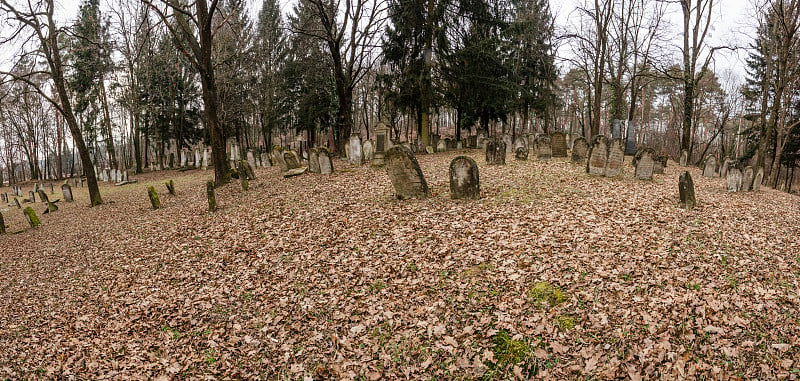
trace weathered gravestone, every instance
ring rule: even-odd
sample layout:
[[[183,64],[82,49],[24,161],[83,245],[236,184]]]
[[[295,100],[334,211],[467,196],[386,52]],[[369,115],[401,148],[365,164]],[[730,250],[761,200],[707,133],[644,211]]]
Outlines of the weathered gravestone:
[[[565,134],[561,132],[553,132],[550,137],[551,139],[551,143],[552,157],[567,157],[567,146]]]
[[[757,171],[756,172],[753,183],[752,188],[753,191],[759,191],[762,181],[763,181],[764,173],[763,167],[759,167]]]
[[[726,187],[729,192],[740,192],[742,185],[742,173],[739,169],[735,167],[731,167],[728,171],[726,178]]]
[[[436,147],[436,152],[444,152],[447,150],[446,143],[444,140],[439,140]]]
[[[727,177],[727,173],[728,169],[730,166],[731,161],[729,158],[725,158],[721,167],[719,171],[720,177]]]
[[[706,177],[714,177],[716,173],[716,159],[712,156],[711,156],[706,159],[704,167],[703,176]]]
[[[157,192],[153,186],[146,186],[146,187],[151,204],[152,208],[155,210],[160,208],[160,200],[158,196]]]
[[[289,169],[285,160],[284,159],[284,151],[282,147],[276,145],[275,147],[274,145],[271,152],[273,163],[277,163],[281,171],[285,172]]]
[[[680,155],[679,164],[682,166],[686,166],[688,162],[688,151],[686,150],[682,150]]]
[[[35,203],[36,202],[35,193],[34,191],[29,191],[29,200],[27,200],[31,203]]]
[[[653,157],[655,154],[652,149],[644,149],[636,154],[635,178],[643,180],[651,180],[654,172],[655,162]]]
[[[206,150],[203,150],[202,164],[202,168],[203,170],[207,170],[209,161],[209,153],[208,149],[204,149]]]
[[[621,139],[617,138],[612,140],[608,150],[608,154],[604,174],[607,177],[613,177],[617,176],[621,174],[624,158],[624,148]]]
[[[598,135],[593,138],[593,141],[588,153],[587,170],[587,174],[600,176],[604,175],[608,156],[608,147],[607,138],[602,135]]]
[[[653,173],[656,174],[664,174],[665,172],[665,168],[667,164],[668,157],[665,155],[659,155],[654,158],[654,168]]]
[[[425,147],[425,152],[428,154],[432,154],[437,151],[430,145]]]
[[[349,163],[355,165],[359,165],[363,164],[363,158],[362,147],[360,137],[358,134],[355,133],[350,136],[349,145],[349,150],[348,159]]]
[[[296,169],[301,167],[299,160],[297,156],[294,152],[290,150],[283,153],[283,157],[287,170],[289,170]]]
[[[21,209],[21,205],[18,199],[15,196],[14,201],[14,202],[17,208],[20,209]]]
[[[3,216],[1,212],[0,213],[0,234],[5,234],[6,232],[6,228]]]
[[[552,150],[550,137],[546,135],[541,135],[535,138],[535,147],[538,160],[543,161],[550,161],[552,154]]]
[[[515,159],[518,160],[523,161],[527,160],[529,152],[526,146],[520,146],[515,149]]]
[[[449,169],[450,187],[451,199],[471,199],[476,200],[480,198],[480,193],[479,172],[477,164],[472,158],[465,156],[458,156],[452,160]]]
[[[579,137],[573,142],[571,156],[571,160],[576,163],[583,164],[586,162],[586,157],[588,150],[588,146],[587,141],[583,137]]]
[[[309,173],[321,173],[319,158],[319,148],[311,148],[309,151]]]
[[[332,174],[334,170],[333,163],[331,158],[330,151],[324,147],[319,147],[319,158],[320,174]]]
[[[754,171],[752,167],[750,166],[746,166],[743,172],[742,181],[742,191],[747,192],[751,190],[752,188],[753,183],[754,179]]]
[[[240,179],[251,180],[256,180],[253,167],[248,162],[243,160],[239,160],[237,164],[237,169],[239,173]]]
[[[390,148],[385,157],[387,171],[395,190],[396,197],[400,200],[414,198],[426,198],[428,195],[428,187],[422,172],[416,159],[410,150],[401,146]]]
[[[681,206],[688,210],[690,210],[694,208],[696,204],[695,193],[693,181],[689,171],[685,171],[680,174],[679,179],[679,194]]]
[[[488,140],[485,146],[486,148],[486,161],[487,165],[505,165],[505,157],[506,153],[505,144],[502,140],[496,139]]]
[[[256,160],[255,154],[254,154],[253,150],[247,150],[246,157],[247,163],[251,166],[249,167],[254,168],[258,167]]]
[[[512,137],[508,134],[503,134],[502,133],[501,138],[504,144],[506,154],[507,153],[512,153],[513,151],[513,141]]]
[[[30,207],[26,207],[23,211],[24,214],[26,219],[31,227],[31,228],[35,228],[41,225],[41,222],[32,207],[28,206]]]
[[[271,156],[267,153],[261,153],[260,155],[261,163],[263,167],[271,167],[272,165],[270,157]]]
[[[456,145],[455,149],[459,150],[463,148],[464,146],[464,142],[460,140],[456,142]]]
[[[372,141],[370,140],[366,140],[363,142],[362,149],[364,160],[366,162],[370,162],[373,160],[374,156],[374,145]]]
[[[386,151],[390,148],[390,137],[389,133],[390,131],[384,122],[379,122],[375,129],[375,137],[376,141],[375,148],[375,152],[371,166],[381,166],[384,164],[384,160]]]
[[[73,202],[74,200],[71,188],[69,184],[66,183],[61,186],[64,200],[66,202]]]
[[[50,201],[49,198],[44,190],[39,190],[40,197],[41,201],[46,203],[47,207],[48,208],[44,211],[44,215],[45,214],[57,211],[58,209],[57,205],[53,202]]]
[[[193,164],[195,167],[196,168],[200,168],[202,164],[202,158],[199,149],[195,149],[194,152],[194,160]]]

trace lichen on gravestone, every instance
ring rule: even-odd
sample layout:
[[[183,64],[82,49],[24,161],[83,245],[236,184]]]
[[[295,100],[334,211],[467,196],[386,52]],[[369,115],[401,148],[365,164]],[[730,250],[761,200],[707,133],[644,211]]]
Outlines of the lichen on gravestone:
[[[148,194],[149,198],[153,209],[155,210],[160,208],[160,201],[157,193],[154,187],[152,186],[148,186],[146,187]]]
[[[30,207],[26,207],[23,211],[27,221],[32,228],[35,228],[41,225],[41,222],[32,207],[28,206]]]

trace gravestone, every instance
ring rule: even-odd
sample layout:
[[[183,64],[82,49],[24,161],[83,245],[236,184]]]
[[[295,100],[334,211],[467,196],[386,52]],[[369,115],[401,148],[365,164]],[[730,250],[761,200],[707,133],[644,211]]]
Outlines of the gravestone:
[[[428,154],[434,154],[432,153],[436,152],[433,147],[429,145],[425,147],[425,152]]]
[[[615,118],[612,122],[612,141],[615,139],[620,139],[621,137],[621,121]]]
[[[349,151],[348,160],[350,164],[355,165],[359,165],[363,164],[363,155],[361,141],[360,137],[358,133],[354,133],[350,136],[349,145]]]
[[[21,205],[18,199],[15,196],[14,201],[14,202],[17,208],[20,209],[21,209]]]
[[[729,158],[725,158],[719,172],[721,178],[722,177],[727,177],[727,172],[730,165],[731,161]]]
[[[567,157],[567,148],[566,137],[564,133],[560,132],[553,132],[550,137],[551,139],[551,143],[552,157]]]
[[[516,149],[522,147],[523,147],[527,149],[528,144],[526,139],[522,137],[517,137],[517,138],[514,143],[514,151],[518,150]]]
[[[371,165],[374,166],[381,166],[384,164],[384,160],[386,151],[390,148],[389,143],[390,145],[389,129],[384,122],[379,122],[375,130],[375,139],[376,137],[375,151]]]
[[[476,148],[478,143],[477,136],[475,135],[470,135],[467,139],[467,147],[470,148]]]
[[[704,167],[703,176],[706,177],[714,177],[716,173],[716,159],[712,156],[711,156],[706,159]]]
[[[504,144],[506,154],[507,153],[512,153],[513,151],[513,142],[512,137],[508,134],[503,134],[502,133],[501,138]]]
[[[312,173],[321,173],[320,165],[319,160],[319,152],[318,148],[311,148],[309,151],[309,172]]]
[[[742,191],[746,192],[751,191],[754,180],[754,171],[752,166],[746,166],[743,172],[742,179]]]
[[[552,154],[552,150],[550,137],[546,135],[541,135],[536,137],[534,146],[536,151],[538,161],[550,161]]]
[[[404,147],[394,147],[387,152],[385,160],[387,171],[395,190],[395,194],[398,199],[425,198],[428,196],[428,187],[422,172],[416,159],[411,151]]]
[[[477,148],[482,149],[484,149],[487,138],[486,134],[483,132],[478,132],[476,138],[476,140]]]
[[[200,168],[202,163],[202,158],[199,149],[195,149],[194,152],[194,160],[193,164],[196,168]]]
[[[237,163],[237,169],[239,173],[240,178],[246,180],[254,180],[256,179],[253,168],[247,161],[243,160],[239,160]]]
[[[283,157],[287,170],[289,170],[296,169],[301,167],[299,160],[296,154],[291,150],[284,152]]]
[[[26,207],[23,211],[24,214],[26,219],[31,227],[31,228],[35,228],[41,225],[41,222],[32,207]]]
[[[349,160],[350,154],[350,145],[349,141],[345,143],[345,158]]]
[[[255,156],[253,150],[247,150],[246,157],[247,163],[253,168],[258,168]]]
[[[2,213],[0,213],[0,234],[6,234],[6,227]]]
[[[457,144],[455,140],[451,138],[445,138],[444,140],[446,145],[446,149],[449,150],[455,150],[457,146]]]
[[[324,147],[321,147],[318,149],[319,153],[319,165],[321,174],[332,174],[334,170],[333,164],[330,153],[328,149]]]
[[[590,175],[596,175],[600,176],[604,175],[608,156],[608,147],[607,138],[602,135],[598,135],[593,138],[593,143],[588,152],[587,171]]]
[[[7,203],[8,202],[8,198],[7,193],[4,193],[0,194],[0,200],[1,198],[3,203]]]
[[[486,161],[487,165],[505,165],[505,159],[506,153],[505,144],[502,140],[498,139],[492,139],[487,142],[485,151],[486,153]]]
[[[754,191],[759,191],[763,180],[764,174],[764,172],[763,167],[759,167],[757,171],[756,172],[753,182],[752,189]]]
[[[72,202],[74,201],[71,188],[70,185],[66,183],[62,185],[62,191],[63,197],[65,202]]]
[[[583,164],[586,162],[586,158],[588,150],[588,146],[587,142],[583,137],[579,137],[573,142],[571,156],[571,160],[576,163]]]
[[[444,152],[447,150],[446,143],[444,140],[439,140],[436,147],[436,152]]]
[[[464,145],[464,142],[460,140],[456,142],[456,147],[454,147],[458,150],[463,149]]]
[[[362,150],[365,162],[370,162],[373,160],[374,156],[374,145],[372,141],[370,140],[365,140],[362,146]]]
[[[58,209],[57,205],[49,200],[49,198],[44,190],[40,190],[39,193],[41,201],[46,203],[47,207],[48,208],[44,211],[44,215],[45,214],[57,211]]]
[[[728,171],[726,179],[726,187],[729,192],[740,192],[742,185],[742,173],[739,169],[735,167],[731,167]]]
[[[634,154],[636,150],[635,145],[636,147],[635,132],[635,123],[633,120],[629,120],[628,122],[626,138],[625,153],[626,155],[630,155]]]
[[[206,150],[203,150],[202,164],[202,168],[203,170],[207,170],[209,162],[209,154],[208,149],[204,149]]]
[[[282,147],[275,145],[277,146],[273,146],[271,153],[273,163],[277,163],[283,173],[289,169],[285,160],[284,159],[284,151]]]
[[[271,167],[272,165],[270,158],[268,153],[261,153],[260,156],[261,165],[264,167]]]
[[[680,165],[685,167],[687,165],[688,161],[688,151],[686,150],[682,150],[680,156],[679,163]]]
[[[187,154],[185,150],[181,150],[180,157],[181,165],[179,166],[184,167],[188,164],[188,161]]]
[[[689,171],[685,171],[680,174],[679,179],[679,194],[681,206],[686,209],[690,210],[694,208],[696,204],[695,193],[693,181]]]
[[[33,191],[29,191],[29,202],[34,203],[36,202],[35,196],[35,192]]]
[[[476,200],[480,198],[480,189],[479,172],[477,164],[472,158],[465,156],[458,156],[452,160],[449,168],[450,188],[451,199],[469,199]]]
[[[635,178],[643,180],[651,180],[654,172],[655,162],[653,157],[655,154],[653,150],[649,149],[644,149],[639,153],[637,153],[637,157],[635,169]]]
[[[619,176],[621,173],[624,160],[624,148],[622,144],[622,140],[618,138],[612,140],[608,150],[608,154],[604,174],[607,177],[612,177]]]
[[[665,173],[665,169],[667,157],[663,155],[661,156],[656,156],[654,160],[654,165],[653,174],[663,174]]]

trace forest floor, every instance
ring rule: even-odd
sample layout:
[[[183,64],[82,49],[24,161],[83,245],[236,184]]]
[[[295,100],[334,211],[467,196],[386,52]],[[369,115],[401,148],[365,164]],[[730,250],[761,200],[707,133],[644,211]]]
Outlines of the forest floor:
[[[746,193],[726,193],[723,178],[703,178],[699,169],[691,169],[699,205],[690,212],[678,207],[678,175],[683,169],[673,163],[652,181],[633,180],[629,161],[620,179],[591,177],[566,160],[516,162],[510,154],[507,166],[487,166],[480,150],[417,156],[432,192],[430,199],[397,201],[385,169],[349,166],[337,160],[334,175],[304,175],[284,180],[277,168],[258,169],[247,193],[235,183],[217,190],[218,212],[207,212],[205,183],[214,171],[166,171],[135,176],[139,183],[118,187],[105,183],[100,187],[106,204],[89,209],[87,188],[74,188],[76,203],[59,203],[60,211],[42,216],[42,227],[28,229],[20,210],[1,206],[10,233],[0,238],[0,379],[76,378],[81,379],[221,378],[246,379],[501,379],[533,377],[540,379],[777,379],[798,379],[800,362],[800,197],[768,189]],[[472,155],[480,167],[482,198],[476,202],[449,199],[448,164],[458,154]],[[145,188],[154,184],[161,195],[162,209],[152,211]],[[174,179],[178,196],[169,196],[162,182]]]

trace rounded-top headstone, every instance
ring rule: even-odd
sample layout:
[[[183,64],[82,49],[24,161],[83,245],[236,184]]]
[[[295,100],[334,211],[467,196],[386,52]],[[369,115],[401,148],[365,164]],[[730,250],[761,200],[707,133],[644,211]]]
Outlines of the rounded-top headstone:
[[[550,137],[551,141],[552,157],[567,157],[567,148],[566,137],[563,132],[553,132]]]
[[[504,134],[500,137],[505,145],[504,148],[505,146],[506,153],[511,153],[513,149],[513,141],[512,137],[508,134]]]
[[[319,148],[311,148],[309,151],[309,167],[308,171],[311,173],[321,173],[320,163],[319,158]]]
[[[450,188],[451,198],[456,199],[471,199],[476,200],[480,198],[480,194],[479,171],[476,163],[472,158],[465,156],[458,156],[452,160],[449,169]]]
[[[578,137],[573,143],[572,145],[571,160],[576,163],[582,164],[585,163],[588,150],[588,145],[586,140],[582,137]]]
[[[415,157],[410,150],[402,146],[397,146],[390,149],[387,153],[385,158],[387,171],[395,190],[395,194],[398,199],[425,198],[428,196],[428,187],[426,181]]]
[[[602,176],[605,172],[606,164],[608,157],[608,145],[607,138],[602,135],[598,135],[593,138],[591,146],[588,153],[589,158],[587,162],[587,174]]]
[[[543,161],[549,161],[552,155],[551,139],[548,135],[542,134],[535,139],[535,147],[538,160]]]
[[[754,180],[754,176],[755,176],[753,168],[750,166],[746,166],[743,172],[742,181],[742,188],[741,190],[746,192],[751,191]]]
[[[505,165],[506,146],[504,141],[499,139],[493,139],[486,142],[486,161],[487,165]]]
[[[621,139],[617,138],[613,139],[608,149],[608,153],[604,175],[607,177],[613,177],[617,176],[621,174],[624,158],[624,147]]]
[[[690,210],[694,208],[696,204],[695,194],[693,181],[689,171],[685,171],[680,174],[679,179],[679,195],[681,204],[685,209]]]
[[[711,156],[706,159],[704,167],[703,176],[706,177],[714,177],[716,173],[716,159],[712,156]]]
[[[759,167],[757,171],[756,172],[753,182],[752,189],[754,191],[758,191],[760,188],[762,181],[763,181],[764,173],[763,167]]]
[[[735,167],[728,168],[726,179],[726,187],[729,192],[740,192],[742,185],[742,171]]]

